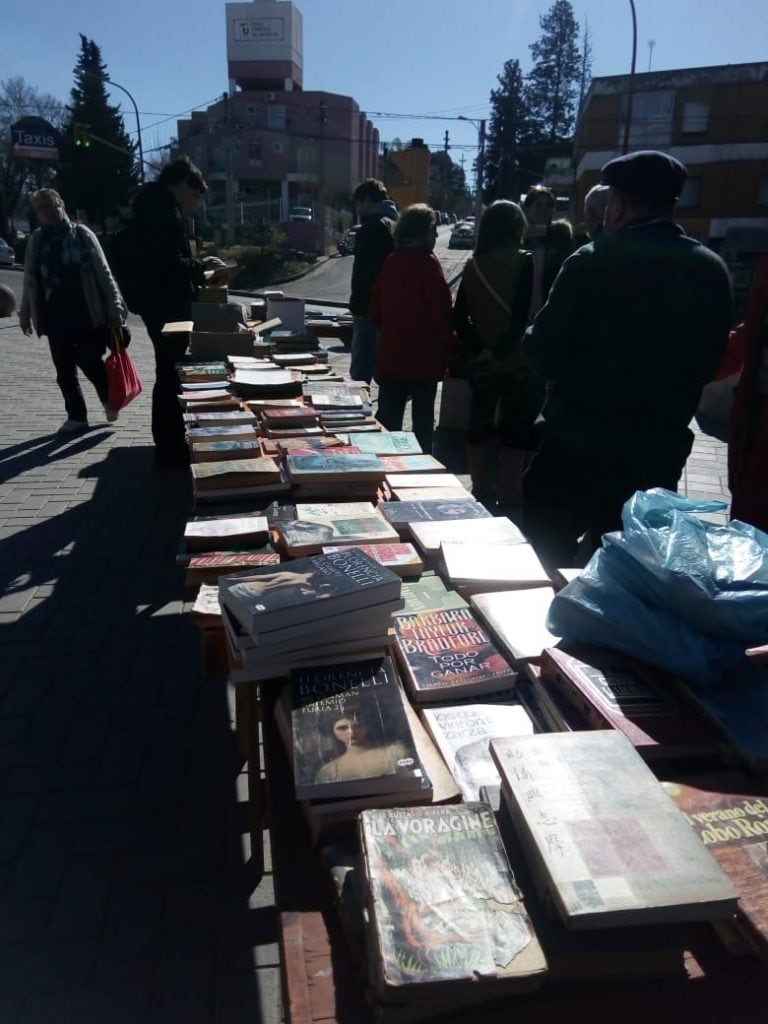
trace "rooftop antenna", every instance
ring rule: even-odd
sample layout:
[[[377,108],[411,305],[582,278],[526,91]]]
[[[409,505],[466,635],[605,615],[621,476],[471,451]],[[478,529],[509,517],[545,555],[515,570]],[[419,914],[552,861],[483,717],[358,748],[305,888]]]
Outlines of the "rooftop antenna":
[[[649,49],[648,72],[650,72],[652,60],[653,50],[657,42],[653,39],[650,39],[647,44]]]

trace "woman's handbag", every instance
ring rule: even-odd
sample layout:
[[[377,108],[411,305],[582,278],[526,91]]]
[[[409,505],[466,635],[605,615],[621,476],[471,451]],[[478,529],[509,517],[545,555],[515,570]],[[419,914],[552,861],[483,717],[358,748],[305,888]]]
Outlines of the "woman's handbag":
[[[121,327],[114,327],[110,342],[111,351],[105,361],[108,383],[108,404],[117,411],[125,407],[141,393],[142,385],[133,360],[126,350],[123,341],[123,332]]]

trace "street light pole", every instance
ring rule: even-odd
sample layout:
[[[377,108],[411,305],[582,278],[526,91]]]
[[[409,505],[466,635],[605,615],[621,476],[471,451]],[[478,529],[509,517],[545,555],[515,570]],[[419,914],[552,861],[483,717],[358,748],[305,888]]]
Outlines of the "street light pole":
[[[139,153],[139,162],[140,180],[143,185],[145,181],[144,162],[141,129],[139,114],[137,105],[131,93],[124,87],[107,78],[106,81],[109,86],[117,88],[127,95],[133,106],[136,118],[137,128],[137,137]]]
[[[629,0],[632,18],[632,52],[631,65],[628,88],[627,105],[622,152],[622,156],[628,152],[630,130],[632,117],[635,78],[637,43],[637,24],[634,0]]]
[[[459,114],[458,119],[471,123],[477,127],[478,131],[478,153],[476,169],[477,173],[475,204],[475,233],[476,237],[482,212],[482,186],[484,170],[485,155],[484,151],[485,143],[486,119],[482,119],[478,122]]]

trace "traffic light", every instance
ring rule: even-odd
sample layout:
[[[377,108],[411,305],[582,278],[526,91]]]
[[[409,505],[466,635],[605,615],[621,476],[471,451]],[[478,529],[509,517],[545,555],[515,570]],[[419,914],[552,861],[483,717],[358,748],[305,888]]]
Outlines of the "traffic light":
[[[74,133],[74,138],[75,146],[84,148],[86,149],[91,147],[92,141],[88,131],[88,126],[77,123],[76,122],[73,127]]]

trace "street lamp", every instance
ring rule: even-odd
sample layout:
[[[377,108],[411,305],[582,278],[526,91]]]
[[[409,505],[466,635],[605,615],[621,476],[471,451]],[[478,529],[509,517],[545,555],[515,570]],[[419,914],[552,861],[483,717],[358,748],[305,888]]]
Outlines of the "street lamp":
[[[144,164],[141,128],[139,114],[136,102],[130,92],[124,87],[107,78],[106,83],[110,86],[119,89],[127,95],[133,106],[136,118],[137,128],[137,137],[139,153],[139,167],[141,184],[144,184],[145,179],[144,170]]]
[[[622,155],[626,154],[628,150],[630,129],[632,117],[635,77],[637,42],[637,24],[634,0],[629,0],[632,18],[632,52],[631,65],[628,88],[627,105],[622,151]]]
[[[479,224],[482,213],[482,186],[484,167],[484,154],[485,138],[486,120],[482,119],[478,121],[459,114],[458,119],[472,124],[478,129],[478,147],[477,170],[477,178],[475,204],[475,238],[479,229]]]

